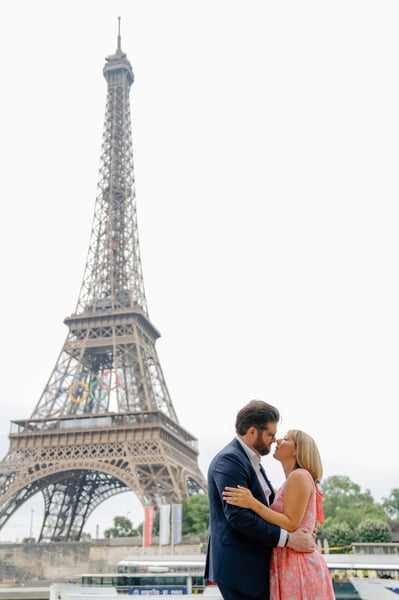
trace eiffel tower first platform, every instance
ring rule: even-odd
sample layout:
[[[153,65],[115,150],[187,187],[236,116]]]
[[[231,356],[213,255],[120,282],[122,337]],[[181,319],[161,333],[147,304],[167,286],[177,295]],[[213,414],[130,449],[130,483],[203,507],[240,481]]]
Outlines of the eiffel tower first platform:
[[[155,346],[159,333],[149,319],[143,281],[137,227],[129,93],[134,77],[131,65],[122,48],[119,25],[116,53],[107,57],[103,72],[107,85],[106,108],[95,210],[83,280],[75,312],[64,320],[68,328],[66,340],[43,392],[30,418],[11,422],[9,450],[0,463],[0,529],[25,502],[41,491],[44,498],[44,515],[39,541],[65,541],[79,539],[87,520],[96,507],[109,498],[121,492],[133,491],[144,506],[178,502],[196,493],[206,493],[206,482],[198,466],[197,440],[180,425],[167,388]]]

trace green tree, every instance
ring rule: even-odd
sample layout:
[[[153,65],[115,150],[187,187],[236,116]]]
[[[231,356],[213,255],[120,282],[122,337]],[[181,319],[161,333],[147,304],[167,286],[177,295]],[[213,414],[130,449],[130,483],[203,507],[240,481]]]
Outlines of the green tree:
[[[382,504],[383,508],[390,519],[394,521],[399,521],[399,488],[396,488],[391,491],[389,498],[383,498],[383,502]]]
[[[357,528],[355,533],[356,537],[356,541],[361,542],[377,543],[392,542],[392,535],[391,530],[389,526],[385,521],[377,519],[368,519],[361,522]]]
[[[347,523],[351,528],[354,531],[363,520],[370,519],[379,519],[386,522],[388,520],[385,512],[381,505],[375,504],[365,504],[363,507],[343,508],[338,512],[333,520],[334,523]]]
[[[333,476],[328,478],[322,483],[321,488],[324,495],[323,504],[325,518],[330,517],[340,519],[341,511],[347,510],[351,512],[360,509],[374,511],[377,506],[369,490],[362,492],[360,486],[352,481],[346,476]]]
[[[132,523],[127,517],[121,516],[115,516],[113,520],[114,527],[107,529],[104,533],[105,537],[109,538],[126,537],[134,537],[138,535],[137,529],[134,528]]]
[[[329,526],[324,526],[320,531],[318,536],[324,546],[324,540],[326,540],[332,553],[344,553],[349,551],[354,538],[354,534],[348,523],[342,522],[340,523],[333,523]]]
[[[209,512],[209,505],[208,496],[204,494],[194,494],[188,499],[182,501],[183,512],[182,523],[182,533],[185,535],[197,535],[208,532],[210,519]]]

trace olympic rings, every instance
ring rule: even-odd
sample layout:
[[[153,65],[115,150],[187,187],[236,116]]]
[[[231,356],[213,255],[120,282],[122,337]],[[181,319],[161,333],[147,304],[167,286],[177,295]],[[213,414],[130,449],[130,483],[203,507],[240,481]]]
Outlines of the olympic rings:
[[[77,404],[83,402],[88,397],[95,402],[99,402],[106,399],[109,393],[119,387],[120,377],[116,370],[108,369],[101,373],[98,379],[93,381],[89,386],[85,381],[78,380],[78,376],[71,373],[67,373],[62,376],[58,388],[61,393],[67,393],[68,399]],[[103,396],[96,398],[94,391],[94,387],[97,385],[106,392]],[[72,381],[67,388],[63,387],[63,383],[67,377],[72,377]],[[80,392],[83,387],[84,391],[81,397],[73,395],[78,391]],[[108,376],[111,377],[108,385],[103,379]],[[115,384],[111,386],[112,373],[115,377]]]

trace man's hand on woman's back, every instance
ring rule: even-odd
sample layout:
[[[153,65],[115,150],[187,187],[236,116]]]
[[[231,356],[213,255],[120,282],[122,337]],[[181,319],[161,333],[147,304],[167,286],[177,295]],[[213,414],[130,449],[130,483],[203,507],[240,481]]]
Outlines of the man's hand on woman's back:
[[[302,552],[311,552],[315,550],[316,544],[313,536],[308,532],[304,529],[299,528],[291,533],[287,546],[297,551]]]

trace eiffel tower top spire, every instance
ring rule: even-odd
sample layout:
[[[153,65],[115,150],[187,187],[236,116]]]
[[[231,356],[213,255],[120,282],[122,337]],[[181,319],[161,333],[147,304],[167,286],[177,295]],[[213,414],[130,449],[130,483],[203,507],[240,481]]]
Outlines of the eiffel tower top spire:
[[[121,41],[120,24],[122,18],[118,17],[118,25],[117,48],[115,54],[106,57],[106,64],[104,68],[104,75],[108,82],[109,82],[107,75],[110,71],[115,70],[115,68],[119,69],[123,68],[123,64],[129,70],[129,74],[131,79],[129,86],[133,83],[134,77],[131,65],[121,47]]]
[[[121,47],[120,20],[119,16],[118,27],[117,48],[115,53],[107,57],[103,72],[108,85],[96,204],[87,260],[80,295],[76,309],[76,314],[97,312],[131,307],[148,317],[141,263],[135,201],[135,190],[129,93],[134,77],[132,67]]]
[[[117,47],[117,52],[120,51],[121,51],[121,42],[120,27],[121,17],[118,17],[118,30]]]

